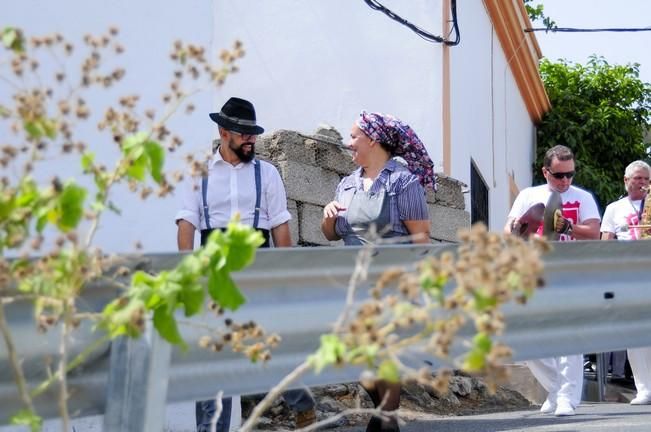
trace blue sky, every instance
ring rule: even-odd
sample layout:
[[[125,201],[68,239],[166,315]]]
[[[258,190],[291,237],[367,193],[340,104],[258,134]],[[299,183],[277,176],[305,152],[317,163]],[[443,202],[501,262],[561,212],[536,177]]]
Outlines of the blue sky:
[[[551,33],[537,32],[536,35],[544,56],[552,60],[562,58],[578,63],[586,63],[590,55],[595,54],[602,56],[611,64],[640,63],[640,79],[651,84],[651,31],[648,32],[622,33]],[[540,0],[534,3],[543,4],[545,14],[553,19],[559,27],[592,28],[615,27],[651,27],[651,0]],[[542,27],[541,23],[533,23],[537,27]]]

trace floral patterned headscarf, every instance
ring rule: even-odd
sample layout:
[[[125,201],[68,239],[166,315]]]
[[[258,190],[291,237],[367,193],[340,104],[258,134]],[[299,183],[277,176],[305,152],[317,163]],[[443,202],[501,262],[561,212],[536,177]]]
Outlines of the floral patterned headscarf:
[[[433,164],[424,145],[409,125],[390,115],[362,111],[357,122],[358,127],[371,139],[390,149],[392,155],[401,157],[405,160],[410,171],[419,178],[423,187],[430,187],[436,192],[436,176],[433,171]]]

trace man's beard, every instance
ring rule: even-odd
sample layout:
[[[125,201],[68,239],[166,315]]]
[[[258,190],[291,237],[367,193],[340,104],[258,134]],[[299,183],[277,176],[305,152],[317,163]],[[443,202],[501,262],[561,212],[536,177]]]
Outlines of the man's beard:
[[[248,142],[249,143],[244,143],[238,147],[236,147],[231,143],[230,147],[233,152],[237,155],[241,162],[247,163],[251,161],[255,156],[255,144]],[[250,144],[251,148],[250,152],[246,152],[243,147]]]

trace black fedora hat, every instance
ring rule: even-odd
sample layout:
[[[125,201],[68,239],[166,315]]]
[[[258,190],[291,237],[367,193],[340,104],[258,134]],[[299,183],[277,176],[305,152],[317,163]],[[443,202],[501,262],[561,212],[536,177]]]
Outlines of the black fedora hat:
[[[235,97],[231,97],[223,106],[219,113],[209,113],[210,118],[220,126],[229,130],[244,134],[257,135],[264,133],[264,129],[260,126],[256,124],[256,116],[254,107],[252,103],[243,99]]]

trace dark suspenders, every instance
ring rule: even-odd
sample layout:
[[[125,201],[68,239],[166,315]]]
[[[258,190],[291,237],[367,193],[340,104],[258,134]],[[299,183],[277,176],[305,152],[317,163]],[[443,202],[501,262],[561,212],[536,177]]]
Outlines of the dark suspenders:
[[[254,211],[254,215],[253,228],[257,229],[258,228],[260,212],[261,198],[261,164],[259,160],[255,160],[254,172],[256,193],[256,199]]]
[[[204,218],[206,225],[206,230],[211,230],[212,228],[210,224],[209,217],[209,209],[207,199],[208,175],[202,177],[202,196],[203,212]]]
[[[260,212],[261,198],[261,191],[262,187],[261,182],[261,165],[260,161],[256,160],[254,162],[254,172],[256,195],[254,214],[253,228],[258,228]],[[212,230],[209,219],[209,210],[207,197],[208,181],[208,175],[202,177],[202,200],[204,220],[205,220],[207,230]]]

